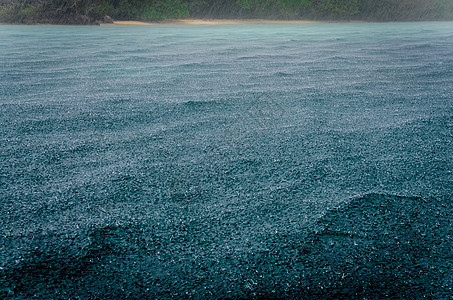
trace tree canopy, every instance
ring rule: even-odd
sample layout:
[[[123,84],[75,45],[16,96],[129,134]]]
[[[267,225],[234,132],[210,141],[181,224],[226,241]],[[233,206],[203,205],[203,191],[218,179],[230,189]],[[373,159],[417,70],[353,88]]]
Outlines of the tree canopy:
[[[46,23],[69,24],[92,24],[104,20],[106,15],[118,20],[128,20],[157,21],[167,19],[194,18],[257,18],[280,19],[347,20],[392,21],[445,20],[453,20],[453,1],[448,0],[320,0],[0,0],[0,22],[13,23]]]

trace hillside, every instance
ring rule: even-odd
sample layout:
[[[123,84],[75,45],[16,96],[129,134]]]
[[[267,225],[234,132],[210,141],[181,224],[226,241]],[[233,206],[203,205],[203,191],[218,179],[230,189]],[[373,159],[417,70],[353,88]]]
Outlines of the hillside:
[[[383,1],[365,0],[143,0],[19,0],[0,0],[0,22],[7,23],[30,24],[40,23],[63,24],[95,24],[113,19],[118,20],[158,21],[166,19],[197,18],[213,19],[224,18],[236,19],[251,18],[258,18],[284,20],[292,19],[325,20],[341,21],[348,20],[383,21],[418,21],[453,20],[453,1],[447,0],[387,0]]]

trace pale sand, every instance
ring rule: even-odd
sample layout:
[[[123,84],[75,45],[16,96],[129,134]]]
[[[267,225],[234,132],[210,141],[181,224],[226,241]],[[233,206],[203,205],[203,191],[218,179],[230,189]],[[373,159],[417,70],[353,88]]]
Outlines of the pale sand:
[[[130,21],[114,21],[113,25],[224,25],[247,24],[298,24],[321,23],[318,21],[296,20],[276,20],[254,19],[192,19],[182,19],[178,20],[167,20],[159,22],[152,22]],[[104,25],[110,25],[112,24],[101,24]]]

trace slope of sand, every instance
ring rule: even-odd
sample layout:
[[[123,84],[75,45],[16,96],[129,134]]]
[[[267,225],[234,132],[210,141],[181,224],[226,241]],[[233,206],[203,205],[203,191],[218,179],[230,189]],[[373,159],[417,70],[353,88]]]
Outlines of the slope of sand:
[[[179,20],[167,20],[159,22],[152,22],[130,21],[114,21],[112,25],[214,25],[253,24],[298,24],[315,23],[319,23],[318,21],[296,20],[276,20],[254,19],[217,19],[213,20],[203,19],[181,19]],[[110,25],[108,24],[102,24],[105,25]]]

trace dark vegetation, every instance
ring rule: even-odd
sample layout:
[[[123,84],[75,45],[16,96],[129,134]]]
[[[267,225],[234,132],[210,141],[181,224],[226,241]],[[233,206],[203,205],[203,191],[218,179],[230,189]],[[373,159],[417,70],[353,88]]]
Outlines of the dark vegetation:
[[[373,0],[0,0],[0,22],[29,24],[40,23],[71,24],[94,24],[105,21],[130,19],[148,21],[157,21],[167,19],[190,18],[251,18],[288,19],[338,20],[397,21],[448,20],[453,20],[453,0],[383,0],[379,1]]]

